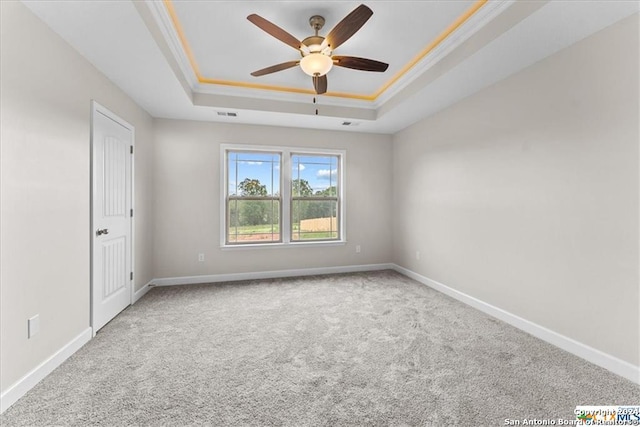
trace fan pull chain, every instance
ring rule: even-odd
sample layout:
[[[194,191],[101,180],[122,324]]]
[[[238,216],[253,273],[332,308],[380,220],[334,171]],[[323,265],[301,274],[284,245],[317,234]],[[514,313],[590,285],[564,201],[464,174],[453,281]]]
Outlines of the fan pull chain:
[[[317,97],[313,97],[313,104],[316,104],[317,103],[316,98]],[[315,111],[315,115],[318,115],[318,110],[316,107]]]

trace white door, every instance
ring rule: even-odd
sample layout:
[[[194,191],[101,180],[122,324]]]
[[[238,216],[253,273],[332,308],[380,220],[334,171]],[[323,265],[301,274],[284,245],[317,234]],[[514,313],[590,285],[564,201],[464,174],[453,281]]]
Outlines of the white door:
[[[94,334],[131,303],[132,273],[132,168],[133,127],[94,102],[92,118],[92,297],[92,326]]]

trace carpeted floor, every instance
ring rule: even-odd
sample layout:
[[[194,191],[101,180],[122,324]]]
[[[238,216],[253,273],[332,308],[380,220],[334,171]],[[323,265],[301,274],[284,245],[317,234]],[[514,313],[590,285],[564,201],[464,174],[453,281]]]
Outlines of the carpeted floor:
[[[289,426],[500,426],[508,419],[572,419],[575,405],[640,404],[640,387],[396,273],[385,271],[340,275],[156,288],[108,324],[98,335],[0,417],[1,426],[29,425],[254,426]]]

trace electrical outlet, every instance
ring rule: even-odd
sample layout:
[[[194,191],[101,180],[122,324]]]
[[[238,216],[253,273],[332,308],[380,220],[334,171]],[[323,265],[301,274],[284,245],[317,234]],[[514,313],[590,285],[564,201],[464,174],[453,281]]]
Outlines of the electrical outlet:
[[[360,245],[356,245],[355,250],[356,253],[361,253],[361,247]]]
[[[32,338],[33,337],[38,333],[40,328],[39,323],[39,315],[36,315],[28,319],[28,338]]]
[[[414,256],[416,256],[416,260],[420,260],[420,252],[418,251],[416,251],[416,255]]]
[[[199,253],[198,256],[198,261],[200,262],[204,262],[205,260],[205,254],[203,253]]]

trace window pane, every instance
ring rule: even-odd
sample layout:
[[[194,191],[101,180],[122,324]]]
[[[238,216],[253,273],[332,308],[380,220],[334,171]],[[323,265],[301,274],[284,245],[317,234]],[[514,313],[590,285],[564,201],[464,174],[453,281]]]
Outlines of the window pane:
[[[228,203],[228,216],[227,239],[229,243],[274,242],[280,241],[280,202],[277,200],[251,200],[231,199]]]
[[[315,240],[338,239],[337,209],[337,201],[333,200],[320,201],[316,200],[294,200],[292,203],[292,241],[309,240]]]
[[[294,197],[317,196],[337,196],[337,184],[338,156],[329,155],[325,156],[318,155],[314,156],[310,155],[292,155],[292,194]]]
[[[280,155],[276,153],[244,152],[228,152],[228,194],[232,196],[277,196],[280,192]]]

